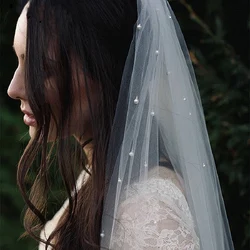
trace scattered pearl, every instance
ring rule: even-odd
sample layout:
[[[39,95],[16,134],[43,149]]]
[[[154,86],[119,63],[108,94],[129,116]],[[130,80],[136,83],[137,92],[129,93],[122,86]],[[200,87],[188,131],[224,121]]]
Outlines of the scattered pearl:
[[[137,95],[134,101],[135,104],[137,105],[139,102],[138,96]]]
[[[130,155],[131,157],[135,155],[134,154],[132,151],[129,153],[129,157]]]
[[[172,18],[170,14],[169,16],[170,20]]]
[[[157,55],[159,55],[159,50],[156,50],[155,53]]]
[[[203,163],[203,167],[207,166],[205,164],[205,163]]]
[[[185,97],[182,99],[185,101],[188,99]]]
[[[139,30],[142,28],[141,24],[138,24],[137,27],[138,31]]]
[[[106,235],[104,233],[103,231],[100,235],[102,238]]]
[[[151,116],[154,116],[155,114],[153,110],[151,113]]]
[[[189,112],[190,117],[191,116],[191,112]]]
[[[121,178],[118,178],[118,182],[122,182]]]

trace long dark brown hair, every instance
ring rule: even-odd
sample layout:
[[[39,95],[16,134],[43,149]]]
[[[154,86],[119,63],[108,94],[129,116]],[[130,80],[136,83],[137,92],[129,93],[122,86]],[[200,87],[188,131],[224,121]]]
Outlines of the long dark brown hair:
[[[37,130],[33,138],[29,142],[21,158],[18,166],[17,181],[24,199],[28,206],[24,219],[24,226],[27,233],[37,240],[42,241],[39,236],[40,229],[46,222],[47,201],[49,186],[49,170],[51,163],[51,152],[55,152],[54,160],[59,171],[69,198],[69,205],[56,229],[45,243],[47,247],[51,244],[56,250],[100,249],[100,230],[103,200],[106,186],[105,177],[105,168],[107,151],[120,85],[123,69],[132,38],[134,26],[137,18],[136,0],[31,0],[27,13],[27,31],[26,60],[25,64],[26,74],[25,86],[30,106],[37,122]],[[65,137],[65,131],[69,131],[75,96],[76,91],[82,89],[83,83],[87,99],[89,114],[89,124],[92,132],[90,138],[86,138],[85,133],[86,129],[84,125],[80,128],[82,132],[81,136],[85,139],[82,146],[86,145],[91,142],[93,146],[92,163],[89,177],[79,191],[72,196],[72,192],[75,188],[76,174],[83,170],[89,172],[86,168],[87,160],[83,150],[72,151],[72,141],[70,135]],[[50,88],[58,94],[59,113],[55,114],[46,94],[47,84],[45,79],[52,79]],[[29,175],[32,168],[36,170],[36,177],[30,192],[27,188],[25,181]],[[48,144],[49,139],[50,123],[53,118],[56,128],[56,139]],[[95,92],[98,96],[98,101],[92,101],[92,84],[95,84]],[[78,77],[82,71],[85,77],[84,81]],[[74,76],[77,71],[77,80]],[[35,164],[38,158],[39,164]]]

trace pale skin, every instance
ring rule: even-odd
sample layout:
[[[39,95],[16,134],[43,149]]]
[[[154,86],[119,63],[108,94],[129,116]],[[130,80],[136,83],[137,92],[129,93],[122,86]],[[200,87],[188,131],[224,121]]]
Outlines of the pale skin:
[[[29,127],[29,134],[32,139],[35,134],[36,130],[36,126],[34,118],[32,115],[32,110],[29,104],[28,99],[25,88],[25,67],[26,47],[27,19],[27,10],[29,6],[29,3],[27,3],[22,12],[17,22],[14,38],[13,47],[15,51],[16,55],[18,59],[18,66],[14,74],[10,84],[7,91],[8,95],[13,99],[20,100],[21,104],[20,107],[23,112],[27,114],[28,112],[28,118],[33,119],[33,124],[27,124]],[[82,84],[81,87],[76,89],[76,94],[74,100],[72,118],[72,125],[70,125],[70,131],[67,131],[67,136],[73,135],[81,144],[85,140],[91,137],[91,127],[89,123],[89,113],[87,107],[87,100],[83,86],[85,84]],[[49,87],[47,93],[47,97],[56,115],[60,110],[60,108],[57,102],[58,95],[53,89]],[[56,132],[55,127],[53,121],[52,121],[50,126],[49,141],[54,141]],[[83,148],[91,164],[92,146],[94,145],[88,144],[89,145]],[[85,138],[80,137],[80,128],[84,128],[85,130]],[[78,79],[84,79],[83,73],[78,71]],[[51,86],[51,82],[53,85],[53,77],[48,80],[48,86]],[[98,98],[94,90],[91,90],[93,94],[92,99]],[[81,107],[81,110],[78,108]]]

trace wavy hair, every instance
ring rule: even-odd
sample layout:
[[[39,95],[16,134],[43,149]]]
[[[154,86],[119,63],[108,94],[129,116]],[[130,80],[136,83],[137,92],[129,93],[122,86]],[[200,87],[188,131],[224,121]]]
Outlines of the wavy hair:
[[[35,239],[46,243],[46,249],[50,244],[55,250],[100,249],[100,229],[104,197],[106,185],[105,176],[105,169],[107,150],[124,66],[133,35],[134,25],[137,19],[136,0],[30,0],[27,12],[27,36],[25,70],[25,86],[30,106],[37,122],[36,134],[30,140],[18,164],[17,181],[23,197],[28,206],[24,218],[24,226],[27,233]],[[69,205],[56,228],[47,241],[40,240],[39,233],[46,220],[46,213],[49,185],[49,169],[51,164],[52,154],[63,181],[69,200]],[[93,145],[93,151],[90,171],[86,166],[88,161],[83,151],[74,149],[70,135],[65,136],[65,131],[69,133],[71,116],[73,111],[73,104],[77,94],[82,95],[80,91],[83,87],[86,94],[89,123],[92,133],[88,139],[85,134],[86,130],[84,123],[80,125],[81,137],[85,139],[80,149],[89,144]],[[48,79],[54,79],[48,84],[58,95],[59,112],[55,113],[51,104],[47,99]],[[72,192],[76,187],[76,174],[84,170],[89,176],[78,192]],[[31,190],[27,190],[25,180],[29,176],[31,169],[35,169],[37,174]],[[56,136],[52,143],[48,143],[51,120],[55,122]],[[93,85],[98,96],[97,101],[93,101],[92,96]],[[84,122],[84,111],[87,107],[82,107],[82,118]],[[84,75],[84,80],[80,77],[81,71]],[[75,140],[74,144],[80,144]],[[51,153],[55,151],[55,156]]]

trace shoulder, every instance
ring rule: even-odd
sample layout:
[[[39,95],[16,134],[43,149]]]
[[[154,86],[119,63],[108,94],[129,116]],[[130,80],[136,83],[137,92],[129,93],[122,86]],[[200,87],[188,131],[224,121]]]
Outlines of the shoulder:
[[[127,198],[120,205],[118,209],[118,215],[114,240],[115,249],[158,249],[162,247],[169,249],[198,249],[198,239],[195,233],[192,218],[183,190],[182,186],[174,172],[169,169],[160,169],[162,168],[156,170],[164,172],[159,175],[153,172],[150,173],[150,178],[146,181],[134,184],[129,189]],[[182,239],[179,238],[181,234]],[[122,246],[125,248],[118,248]]]
[[[183,184],[182,186],[180,179],[173,170],[163,167],[156,167],[149,172],[149,178],[145,181],[135,183],[128,188],[127,192],[127,196],[125,200],[120,204],[119,210],[119,214],[127,213],[132,217],[136,216],[135,215],[134,211],[142,210],[141,212],[147,213],[147,211],[151,211],[153,213],[161,209],[169,210],[170,209],[181,218],[185,218],[186,221],[192,220],[187,201],[185,196]]]

